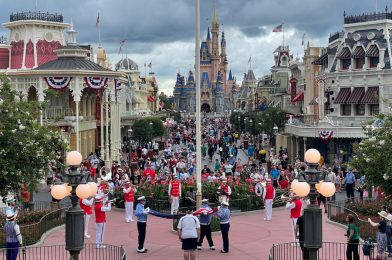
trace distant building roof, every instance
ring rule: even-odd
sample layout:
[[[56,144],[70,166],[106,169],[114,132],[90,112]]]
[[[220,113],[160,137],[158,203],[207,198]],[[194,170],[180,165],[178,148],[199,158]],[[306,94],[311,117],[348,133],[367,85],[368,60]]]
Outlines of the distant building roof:
[[[96,63],[86,59],[75,57],[62,57],[58,59],[51,61],[40,66],[34,69],[35,70],[79,70],[100,71],[110,71],[110,70],[102,67]]]

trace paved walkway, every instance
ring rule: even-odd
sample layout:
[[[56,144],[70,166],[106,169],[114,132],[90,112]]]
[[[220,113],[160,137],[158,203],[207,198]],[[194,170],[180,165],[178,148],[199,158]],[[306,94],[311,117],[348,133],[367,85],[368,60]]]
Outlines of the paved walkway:
[[[222,254],[219,252],[222,247],[222,241],[220,233],[214,234],[213,239],[216,247],[215,251],[209,251],[205,240],[203,250],[198,251],[200,259],[239,259],[243,260],[252,259],[268,259],[268,253],[273,244],[290,242],[292,235],[290,230],[289,217],[289,211],[283,208],[273,210],[273,221],[264,223],[263,218],[264,211],[251,212],[232,216],[230,234],[230,254]],[[171,231],[172,222],[170,220],[149,216],[147,228],[147,234],[145,247],[149,249],[148,253],[139,255],[136,251],[137,245],[137,233],[136,222],[126,223],[124,220],[124,212],[119,210],[114,210],[108,214],[108,220],[104,242],[109,244],[118,245],[123,245],[127,253],[127,259],[183,259],[180,242],[177,234]],[[323,241],[345,242],[344,230],[333,225],[326,223],[326,214],[323,214]],[[43,242],[44,245],[53,245],[64,244],[65,240],[65,229],[63,227],[48,235]],[[90,222],[90,234],[93,236],[85,242],[87,243],[94,243],[95,239],[95,224]]]

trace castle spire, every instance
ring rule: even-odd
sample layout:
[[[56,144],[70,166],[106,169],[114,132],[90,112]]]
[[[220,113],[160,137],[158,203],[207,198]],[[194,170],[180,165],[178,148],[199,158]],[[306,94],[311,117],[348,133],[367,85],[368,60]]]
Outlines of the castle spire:
[[[209,41],[211,40],[210,29],[210,27],[208,27],[207,36],[206,40]]]
[[[214,0],[214,5],[213,20],[213,25],[215,25],[219,26],[219,22],[216,10],[216,0]]]

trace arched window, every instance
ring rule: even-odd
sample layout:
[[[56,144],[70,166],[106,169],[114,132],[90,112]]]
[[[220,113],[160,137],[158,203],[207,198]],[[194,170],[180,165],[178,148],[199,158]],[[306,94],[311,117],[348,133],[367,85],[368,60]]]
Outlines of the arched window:
[[[362,46],[357,46],[351,56],[354,59],[355,67],[353,68],[358,69],[362,69],[365,63],[365,52]]]

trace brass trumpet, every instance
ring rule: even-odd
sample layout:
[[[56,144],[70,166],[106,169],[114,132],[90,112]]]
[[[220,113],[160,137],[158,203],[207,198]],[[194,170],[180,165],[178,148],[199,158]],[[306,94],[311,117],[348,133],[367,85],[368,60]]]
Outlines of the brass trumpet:
[[[282,194],[280,197],[282,201],[292,202],[290,201],[292,201],[294,197],[291,196],[287,197]]]

